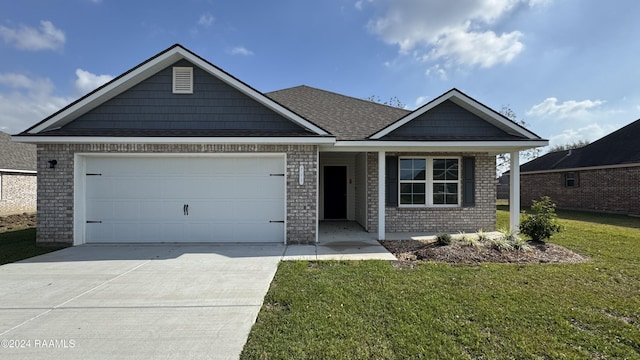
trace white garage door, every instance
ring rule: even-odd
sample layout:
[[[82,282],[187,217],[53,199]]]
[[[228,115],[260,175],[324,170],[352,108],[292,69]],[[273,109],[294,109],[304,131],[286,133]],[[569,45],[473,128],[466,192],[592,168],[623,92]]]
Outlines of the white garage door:
[[[284,156],[253,156],[187,157],[91,157],[86,159],[86,242],[93,243],[126,242],[284,242],[285,195]]]

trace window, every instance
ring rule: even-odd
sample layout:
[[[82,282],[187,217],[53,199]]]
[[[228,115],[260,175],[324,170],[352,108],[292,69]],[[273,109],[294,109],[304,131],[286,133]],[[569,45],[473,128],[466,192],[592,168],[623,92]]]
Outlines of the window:
[[[444,158],[426,157],[424,158],[401,158],[399,166],[399,193],[400,205],[411,206],[458,206],[460,203],[460,196],[459,192],[460,186],[459,158]]]
[[[564,177],[565,187],[577,187],[578,185],[578,178],[577,173],[573,172],[566,172]]]

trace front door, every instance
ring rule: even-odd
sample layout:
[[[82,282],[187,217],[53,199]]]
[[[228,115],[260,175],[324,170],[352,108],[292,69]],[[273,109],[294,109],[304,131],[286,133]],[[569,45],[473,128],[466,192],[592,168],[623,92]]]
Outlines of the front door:
[[[323,179],[324,181],[324,219],[347,219],[347,166],[325,166]]]

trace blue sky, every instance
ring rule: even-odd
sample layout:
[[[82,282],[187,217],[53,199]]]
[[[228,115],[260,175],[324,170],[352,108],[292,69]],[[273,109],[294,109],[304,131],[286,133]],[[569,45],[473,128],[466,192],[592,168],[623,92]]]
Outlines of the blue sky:
[[[325,0],[273,0],[267,1],[229,0],[134,1],[114,0],[0,1],[0,130],[16,134],[108,80],[178,42],[262,92],[266,92],[303,84],[360,98],[375,95],[384,101],[396,96],[411,110],[454,87],[497,110],[508,105],[533,131],[559,145],[579,140],[594,140],[640,118],[640,68],[637,57],[640,52],[640,2],[633,0],[604,1],[596,0]]]

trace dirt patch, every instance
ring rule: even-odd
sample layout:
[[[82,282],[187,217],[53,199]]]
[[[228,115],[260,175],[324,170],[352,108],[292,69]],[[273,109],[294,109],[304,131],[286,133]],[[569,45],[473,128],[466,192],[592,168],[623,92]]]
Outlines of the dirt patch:
[[[504,263],[578,263],[587,261],[588,259],[561,246],[549,243],[534,242],[528,241],[531,249],[527,251],[521,250],[501,250],[489,243],[482,243],[478,246],[471,246],[455,240],[449,245],[439,245],[434,241],[412,240],[400,240],[398,241],[381,241],[382,245],[395,255],[399,262],[406,264],[431,261],[458,264]]]
[[[2,232],[32,228],[36,226],[36,213],[24,213],[22,214],[0,216],[0,232]]]

